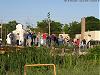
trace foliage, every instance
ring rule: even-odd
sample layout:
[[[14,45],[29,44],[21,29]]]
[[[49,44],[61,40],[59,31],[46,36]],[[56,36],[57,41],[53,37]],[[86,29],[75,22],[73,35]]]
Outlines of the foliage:
[[[67,35],[69,32],[69,25],[67,24],[65,24],[63,28],[63,30]]]
[[[5,75],[5,73],[10,71],[11,72],[16,72],[16,68],[18,70],[17,75],[22,75],[25,63],[26,64],[33,64],[42,63],[40,64],[44,63],[42,64],[49,63],[51,62],[50,57],[50,53],[49,55],[50,51],[49,53],[48,49],[42,48],[38,48],[36,49],[32,47],[27,47],[29,48],[24,48],[20,50],[21,49],[12,48],[8,48],[12,50],[8,50],[10,51],[3,55],[0,55],[0,74]]]
[[[90,58],[97,60],[99,60],[98,62],[100,62],[100,51],[100,46],[97,46],[94,48],[89,49],[90,54],[89,54],[88,58],[89,57],[88,59],[92,59]]]
[[[81,32],[81,24],[75,21],[71,23],[70,24],[69,34],[72,39],[73,38],[75,37],[75,34],[80,34]]]
[[[16,25],[19,24],[14,20],[9,22],[8,23],[6,26],[8,33],[11,32],[16,29]]]
[[[53,51],[54,53],[53,57],[51,54],[51,50],[47,48],[39,47],[41,48],[29,47],[20,49],[16,48],[8,47],[6,48],[9,48],[8,52],[7,52],[4,54],[0,54],[0,75],[23,75],[24,65],[27,64],[49,64],[53,63],[56,64],[57,69],[56,69],[57,71],[57,75],[67,75],[65,74],[70,75],[91,75],[89,74],[94,75],[98,75],[99,73],[99,69],[100,63],[99,65],[100,59],[100,46],[94,48],[89,50],[89,54],[85,55],[81,55],[81,56],[74,55],[70,53],[63,56],[59,56],[59,55]],[[33,73],[34,70],[35,72],[35,74],[38,75],[48,75],[46,74],[50,75],[51,69],[49,72],[47,67],[36,67],[34,68],[28,68],[29,70],[27,71],[28,75],[34,74]],[[44,72],[41,72],[41,70],[44,70]],[[38,69],[38,73],[37,71]]]
[[[100,30],[100,23],[99,19],[96,18],[92,16],[88,17],[86,17],[86,31],[89,31]]]
[[[81,32],[81,22],[78,22],[74,21],[74,22],[67,24],[69,25],[66,24],[63,29],[63,30],[65,33],[69,33],[69,36],[72,38],[76,37],[75,36],[75,34],[80,34]],[[91,31],[100,30],[100,20],[92,16],[88,16],[90,17],[86,17],[86,31]]]
[[[53,33],[58,34],[62,32],[62,24],[59,22],[51,21],[50,23],[50,27],[51,35]],[[40,32],[44,32],[48,33],[49,32],[49,28],[48,23],[46,20],[42,20],[41,22],[37,22],[37,27]]]
[[[48,24],[46,21],[47,20],[42,20],[41,22],[37,22],[37,27],[40,32],[48,32],[48,27],[49,29]]]
[[[16,25],[19,24],[14,20],[7,23],[8,24],[3,24],[2,27],[2,36],[3,44],[7,43],[6,42],[7,34],[11,32],[16,29]]]
[[[81,22],[77,22],[75,21],[71,23],[67,24],[64,25],[62,29],[62,25],[64,24],[59,23],[61,22],[51,21],[50,23],[51,29],[50,27],[51,33],[52,34],[53,33],[58,34],[63,32],[61,31],[63,31],[68,34],[69,34],[70,37],[73,38],[75,37],[75,34],[80,34],[81,32]],[[86,17],[86,31],[89,31],[100,30],[100,20],[92,16],[88,16],[90,17]],[[47,32],[49,32],[48,21],[46,20],[41,20],[43,21],[38,21],[37,24],[37,28],[33,28],[32,26],[28,25],[27,28],[34,32],[35,31],[36,32],[40,32],[38,31],[43,32],[49,33]],[[3,24],[3,40],[4,44],[6,40],[6,35],[14,30],[15,30],[16,26],[18,23],[14,20],[12,21],[11,21],[5,24]]]

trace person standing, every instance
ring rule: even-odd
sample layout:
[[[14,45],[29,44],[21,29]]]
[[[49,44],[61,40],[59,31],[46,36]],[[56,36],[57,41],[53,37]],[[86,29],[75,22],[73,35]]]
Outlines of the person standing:
[[[86,45],[86,40],[84,38],[81,42],[83,50],[84,49],[85,51]]]
[[[41,33],[39,31],[37,37],[38,41],[37,39],[38,43],[38,47],[42,46],[41,45]]]
[[[50,36],[51,40],[51,46],[52,48],[55,44],[55,34],[53,34]]]
[[[77,53],[79,52],[80,44],[80,40],[78,38],[74,43],[75,47],[74,51]]]
[[[63,36],[61,34],[59,40],[58,38],[59,44],[59,46],[62,46],[64,42]]]
[[[27,43],[30,48],[31,46],[32,38],[32,34],[29,32],[27,36]]]
[[[51,39],[49,35],[47,33],[46,43],[47,47],[50,47],[51,45]]]
[[[32,35],[33,41],[33,45],[37,44],[36,43],[36,33],[33,33]]]
[[[14,42],[15,38],[14,40],[15,37],[13,33],[11,32],[9,36],[12,47],[13,46],[15,41]]]
[[[17,33],[16,38],[16,42],[17,46],[19,46],[19,42],[20,38],[19,33]]]
[[[26,46],[27,44],[27,35],[29,34],[25,33],[24,34],[24,44],[22,45]]]
[[[43,46],[46,46],[46,40],[47,36],[45,32],[43,35]]]

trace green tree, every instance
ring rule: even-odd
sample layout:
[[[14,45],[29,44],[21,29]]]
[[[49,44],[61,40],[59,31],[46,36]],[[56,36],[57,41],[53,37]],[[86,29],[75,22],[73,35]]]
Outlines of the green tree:
[[[6,43],[7,34],[11,32],[16,29],[16,25],[19,24],[14,20],[15,21],[11,21],[7,23],[2,25],[2,36],[3,44],[7,44]]]
[[[88,17],[86,17],[86,31],[87,31],[90,30],[88,31],[100,30],[100,20],[92,16]]]
[[[100,30],[100,20],[92,16],[88,17],[86,17],[86,31],[91,31]],[[81,32],[81,22],[77,22],[75,21],[69,24],[69,28],[68,32],[71,38],[74,38],[75,36],[75,34],[80,34]]]
[[[41,20],[43,21],[38,21],[37,24],[38,31],[43,32],[44,32],[48,33],[48,27],[49,29],[48,24],[46,20]]]
[[[53,33],[58,34],[62,32],[62,24],[59,22],[51,21],[50,23],[50,27],[51,35]],[[48,33],[49,29],[48,22],[45,20],[40,21],[42,22],[37,22],[37,25],[38,31],[43,32],[44,32]]]
[[[70,28],[68,24],[65,24],[63,28],[63,30],[67,35],[69,32],[69,28]]]
[[[60,34],[62,31],[62,24],[59,22],[52,21],[51,24],[51,34],[54,34],[52,33],[56,34]]]
[[[9,33],[16,29],[16,25],[19,24],[14,20],[12,21],[11,21],[6,24],[6,28],[8,32]]]
[[[75,21],[69,24],[70,27],[69,30],[69,36],[72,38],[76,37],[75,36],[75,34],[80,34],[81,32],[81,23],[79,23]]]

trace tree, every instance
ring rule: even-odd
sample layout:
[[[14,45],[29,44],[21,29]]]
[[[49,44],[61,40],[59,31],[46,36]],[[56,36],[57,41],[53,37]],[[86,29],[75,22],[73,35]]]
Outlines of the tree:
[[[92,16],[88,17],[86,17],[86,31],[89,31],[100,30],[100,20]]]
[[[52,33],[56,34],[60,34],[62,31],[62,24],[59,22],[52,21],[51,24],[51,34],[54,34]]]
[[[9,33],[16,29],[16,25],[19,24],[14,20],[9,22],[6,24],[6,26],[8,33]]]
[[[69,32],[69,25],[67,24],[65,24],[63,28],[63,30],[67,35]]]
[[[7,34],[11,32],[16,29],[16,25],[19,24],[14,20],[15,21],[11,21],[7,23],[2,25],[2,36],[3,44],[7,44],[6,43]]]
[[[49,29],[48,24],[46,20],[41,20],[43,21],[37,22],[37,25],[38,31],[43,32],[49,33],[48,32],[48,27]]]
[[[80,34],[81,32],[81,23],[79,23],[75,21],[69,24],[70,25],[69,32],[69,36],[72,38],[76,37],[75,36],[75,34]]]
[[[95,30],[100,30],[100,20],[92,16],[89,17],[86,17],[86,31],[95,31]],[[74,38],[75,37],[75,34],[80,34],[81,33],[81,22],[76,22],[76,21],[73,22],[69,24],[69,29],[68,32],[71,38]],[[64,30],[67,31],[67,30]],[[65,28],[65,29],[67,29]]]
[[[59,22],[51,21],[50,24],[50,30],[51,34],[55,33],[53,34],[58,34],[62,32],[62,24]],[[43,32],[49,33],[47,32],[49,32],[49,28],[48,23],[46,20],[42,20],[41,22],[37,22],[37,25],[38,31]]]

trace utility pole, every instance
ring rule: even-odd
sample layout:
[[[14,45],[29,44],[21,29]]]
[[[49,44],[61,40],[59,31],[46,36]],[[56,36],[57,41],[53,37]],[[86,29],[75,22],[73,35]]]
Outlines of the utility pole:
[[[48,16],[48,20],[49,32],[49,37],[50,35],[50,12],[48,12],[47,18]]]

